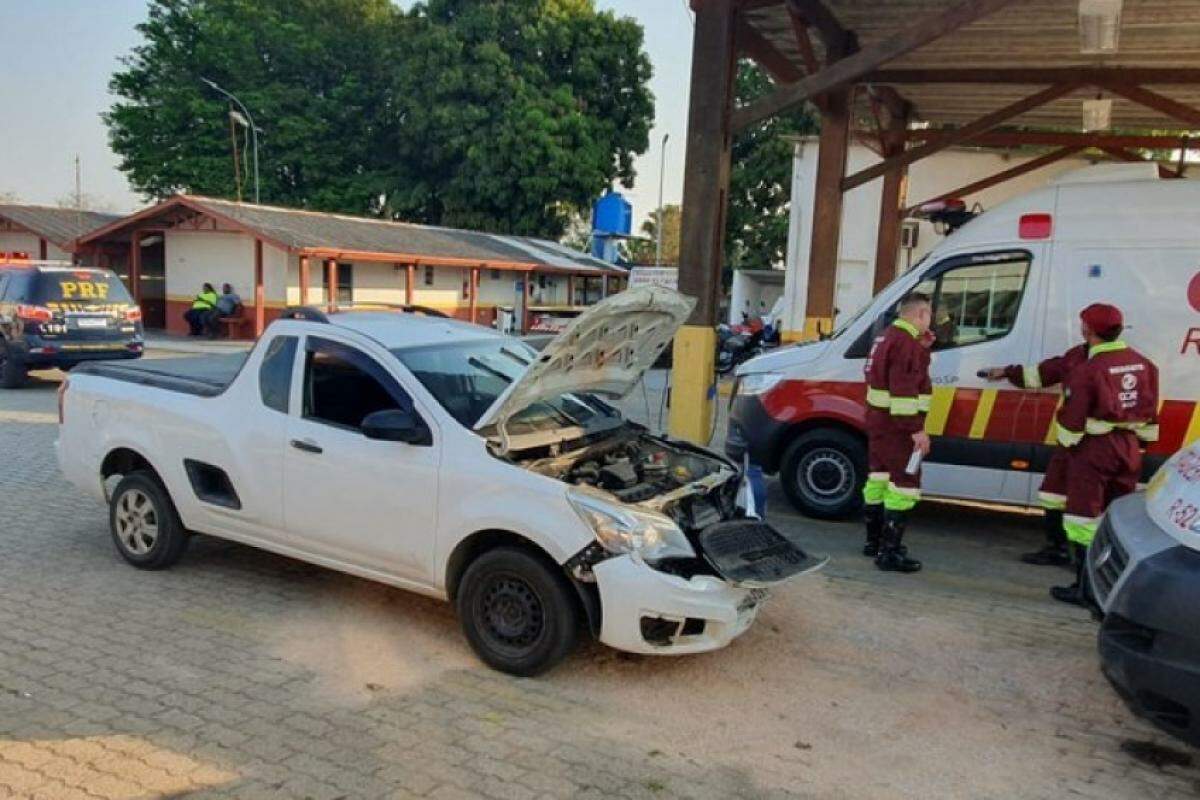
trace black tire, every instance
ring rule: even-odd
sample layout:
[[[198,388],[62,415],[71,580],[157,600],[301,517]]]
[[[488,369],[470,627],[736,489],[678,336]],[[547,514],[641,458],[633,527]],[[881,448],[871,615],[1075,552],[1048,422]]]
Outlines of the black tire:
[[[479,658],[494,669],[517,676],[532,676],[546,671],[564,659],[573,649],[577,641],[580,613],[577,597],[562,572],[526,550],[506,546],[487,551],[470,564],[463,576],[457,596],[457,609],[466,638]]]
[[[820,428],[803,433],[789,445],[781,460],[780,477],[786,495],[794,507],[804,515],[821,519],[842,519],[857,514],[862,508],[861,492],[867,476],[867,456],[865,441],[855,434],[836,428]]]
[[[154,475],[148,472],[139,471],[123,476],[110,498],[110,532],[117,551],[129,564],[142,569],[157,570],[172,566],[184,553],[189,537],[166,490]],[[150,525],[154,526],[151,539]]]
[[[26,383],[27,373],[24,362],[18,357],[14,355],[7,343],[0,342],[0,388],[11,389],[19,388]]]

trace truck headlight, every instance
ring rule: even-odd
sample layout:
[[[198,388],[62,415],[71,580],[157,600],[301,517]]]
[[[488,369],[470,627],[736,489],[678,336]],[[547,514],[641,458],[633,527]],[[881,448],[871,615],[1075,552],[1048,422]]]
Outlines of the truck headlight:
[[[614,554],[638,553],[648,562],[653,563],[665,558],[676,557],[690,558],[696,555],[689,541],[673,520],[662,514],[618,504],[576,488],[568,492],[568,500],[605,549]]]
[[[751,373],[740,376],[737,383],[737,396],[752,396],[765,394],[772,389],[784,379],[784,375],[780,373],[770,372]]]

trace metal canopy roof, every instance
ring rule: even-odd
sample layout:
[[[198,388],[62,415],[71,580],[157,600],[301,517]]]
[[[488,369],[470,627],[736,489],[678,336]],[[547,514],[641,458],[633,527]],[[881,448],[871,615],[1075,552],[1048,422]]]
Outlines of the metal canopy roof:
[[[1008,69],[1039,70],[1075,67],[1184,69],[1173,84],[1169,73],[1156,73],[1153,80],[1139,81],[1160,94],[1194,108],[1200,107],[1200,84],[1195,71],[1200,65],[1200,0],[1123,0],[1118,53],[1104,56],[1081,55],[1078,27],[1078,0],[1019,0],[891,61],[861,83],[893,87],[914,106],[914,118],[935,126],[964,124],[1028,96],[1056,81],[1053,77],[1021,83],[945,82],[965,70],[979,71]],[[862,50],[960,5],[962,0],[824,0],[823,5],[842,26],[855,34]],[[742,15],[749,24],[804,74],[804,59],[798,45],[794,20],[786,0],[774,4],[750,0]],[[1096,87],[1088,86],[1004,122],[1006,126],[1081,129],[1081,99],[1098,96]],[[1104,91],[1102,96],[1113,99],[1112,129],[1184,131],[1188,125],[1167,115]],[[823,64],[825,52],[814,25],[813,47]],[[860,92],[857,114],[869,114]],[[914,73],[909,70],[934,71],[934,75]],[[889,72],[903,80],[889,80]]]
[[[30,231],[63,249],[69,249],[74,240],[80,236],[117,220],[121,216],[114,214],[57,207],[19,204],[0,204],[0,218],[4,218]]]
[[[194,195],[178,195],[81,238],[81,244],[124,237],[140,224],[179,226],[182,221],[204,214],[296,253],[354,261],[359,260],[407,262],[419,261],[433,265],[475,266],[569,273],[579,275],[626,274],[621,268],[550,241],[353,216],[237,202]]]

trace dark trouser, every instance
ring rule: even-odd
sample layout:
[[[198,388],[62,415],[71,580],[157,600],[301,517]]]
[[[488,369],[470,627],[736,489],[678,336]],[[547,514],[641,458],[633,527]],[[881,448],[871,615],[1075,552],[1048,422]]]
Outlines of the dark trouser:
[[[208,309],[191,308],[182,315],[189,326],[191,335],[196,336],[201,335],[205,329],[212,311]]]

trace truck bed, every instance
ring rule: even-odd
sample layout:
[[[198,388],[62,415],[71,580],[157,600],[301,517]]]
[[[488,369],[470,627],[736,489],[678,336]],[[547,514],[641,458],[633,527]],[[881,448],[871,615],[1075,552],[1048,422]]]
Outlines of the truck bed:
[[[140,360],[136,361],[100,361],[85,363],[75,368],[71,373],[95,375],[166,390],[206,397],[213,397],[222,393],[233,381],[247,357],[248,353],[233,353],[221,355]]]

